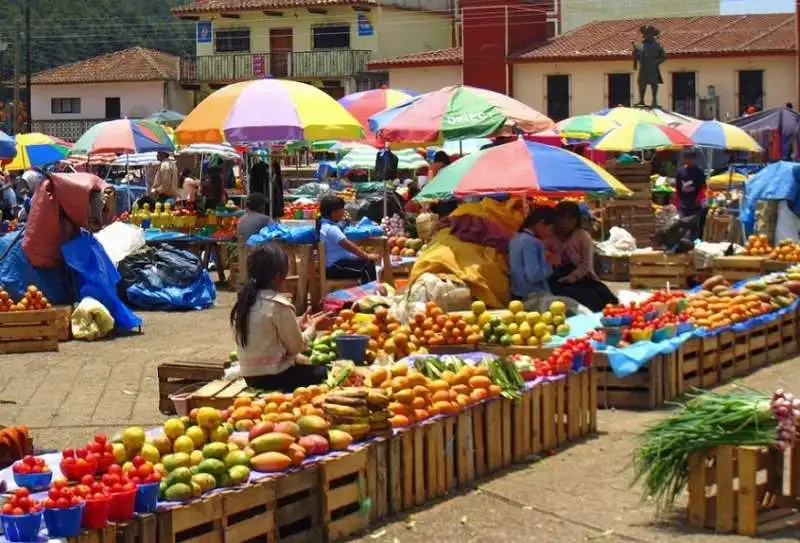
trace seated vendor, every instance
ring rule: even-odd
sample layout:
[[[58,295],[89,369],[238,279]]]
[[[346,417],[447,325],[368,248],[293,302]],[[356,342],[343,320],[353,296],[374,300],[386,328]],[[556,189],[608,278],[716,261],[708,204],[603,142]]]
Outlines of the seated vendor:
[[[558,256],[547,252],[543,240],[551,237],[555,220],[555,215],[553,209],[546,207],[537,207],[531,211],[518,231],[510,241],[509,250],[510,285],[511,294],[515,299],[524,300],[533,294],[550,292],[547,280],[553,272],[553,265],[558,263]]]
[[[263,194],[255,192],[248,195],[245,206],[246,210],[245,215],[240,218],[237,224],[237,235],[246,241],[251,236],[257,233],[263,228],[271,224],[272,220],[269,216],[265,214],[267,199]]]
[[[379,255],[366,252],[353,242],[347,239],[339,223],[345,218],[345,203],[343,199],[333,195],[325,195],[320,202],[320,215],[317,221],[317,230],[320,242],[324,245],[326,274],[328,278],[337,279],[359,279],[361,284],[368,283],[377,280],[377,272],[375,263],[380,259]]]
[[[560,244],[561,257],[548,281],[552,294],[571,298],[594,312],[600,311],[608,304],[617,304],[618,300],[606,285],[599,280],[594,272],[593,253],[593,243],[591,237],[581,226],[581,214],[579,206],[575,202],[563,201],[555,207],[555,238]]]
[[[264,390],[290,392],[299,387],[322,383],[327,378],[327,367],[305,364],[301,354],[306,350],[308,343],[314,336],[317,327],[323,327],[328,315],[322,314],[297,318],[295,308],[287,297],[280,292],[287,275],[289,265],[287,256],[277,244],[267,244],[251,251],[247,259],[247,282],[240,290],[230,316],[230,322],[234,332],[240,363],[240,371],[248,386]]]

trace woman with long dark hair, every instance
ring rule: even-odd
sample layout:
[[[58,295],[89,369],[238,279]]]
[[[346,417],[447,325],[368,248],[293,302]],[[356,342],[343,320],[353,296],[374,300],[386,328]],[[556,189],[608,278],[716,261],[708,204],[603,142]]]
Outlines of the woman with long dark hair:
[[[380,256],[366,252],[353,242],[347,239],[339,223],[344,220],[345,210],[345,201],[339,197],[332,195],[325,195],[320,202],[320,214],[316,224],[318,236],[324,246],[326,274],[328,278],[341,279],[359,279],[362,284],[377,280],[377,272],[375,264]]]
[[[556,266],[549,280],[550,289],[554,295],[571,298],[595,312],[602,310],[608,304],[617,304],[618,300],[608,287],[598,279],[594,271],[593,252],[593,243],[591,237],[581,226],[581,214],[579,206],[575,202],[562,201],[555,207],[556,237],[560,244],[560,265]]]
[[[247,282],[240,290],[230,316],[240,361],[240,371],[248,386],[264,390],[276,390],[290,392],[299,387],[323,382],[328,374],[325,367],[299,363],[301,354],[305,351],[316,330],[327,318],[326,314],[296,318],[296,311],[290,300],[280,292],[288,273],[289,265],[287,256],[277,244],[268,244],[251,251],[247,259]]]

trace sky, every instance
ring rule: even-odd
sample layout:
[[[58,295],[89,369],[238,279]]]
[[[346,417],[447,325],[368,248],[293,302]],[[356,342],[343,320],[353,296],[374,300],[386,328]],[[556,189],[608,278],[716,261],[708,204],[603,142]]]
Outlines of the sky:
[[[723,14],[784,12],[790,12],[794,11],[794,0],[721,0],[721,8]]]

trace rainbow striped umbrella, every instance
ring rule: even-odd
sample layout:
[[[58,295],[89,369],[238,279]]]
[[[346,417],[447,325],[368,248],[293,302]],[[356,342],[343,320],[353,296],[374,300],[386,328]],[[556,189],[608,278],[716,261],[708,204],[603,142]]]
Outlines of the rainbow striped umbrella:
[[[5,168],[9,171],[21,171],[57,162],[64,159],[70,151],[71,145],[63,140],[41,133],[18,134],[15,139],[17,155]]]
[[[300,140],[312,141],[329,139],[344,140],[357,140],[365,135],[359,121],[334,99],[323,91],[313,86],[295,81],[274,79],[262,79],[231,84],[216,91],[204,99],[177,128],[175,133],[178,144],[229,142],[234,145]]]
[[[647,109],[619,106],[612,108],[604,109],[596,112],[593,114],[607,117],[621,125],[626,124],[644,122],[658,124],[670,124],[655,113]]]
[[[553,127],[553,122],[550,118],[520,102],[505,95],[480,88],[460,85],[446,87],[414,98],[402,104],[376,114],[369,118],[369,129],[385,142],[400,142],[412,146],[422,146],[426,144],[439,144],[445,140],[455,140],[509,134],[515,129],[528,133],[538,132]]]
[[[104,153],[131,154],[149,152],[173,152],[175,147],[169,135],[162,126],[150,121],[140,120],[119,119],[99,123],[91,127],[74,145],[69,154],[86,155]]]
[[[369,117],[389,108],[399,105],[413,98],[417,94],[404,91],[395,90],[384,87],[382,88],[359,92],[347,95],[337,101],[357,119],[367,133],[366,141],[372,145],[380,143],[372,132],[368,132]]]
[[[732,151],[757,152],[763,151],[762,147],[746,132],[740,128],[730,124],[712,120],[713,121],[701,121],[679,125],[677,129],[688,137],[692,138],[697,146]]]
[[[592,146],[595,150],[623,152],[652,149],[677,149],[688,146],[693,146],[695,142],[680,131],[665,124],[655,124],[647,122],[624,124],[608,132],[597,140]]]
[[[485,196],[496,194],[511,194],[521,196],[534,196],[538,195],[561,196],[591,192],[604,194],[628,196],[633,193],[608,172],[588,159],[562,148],[540,143],[519,139],[512,142],[479,151],[462,158],[439,171],[435,178],[417,195],[416,200],[440,200],[454,197]]]
[[[562,137],[573,139],[592,139],[603,134],[621,125],[610,117],[592,114],[580,115],[568,118],[556,123],[554,130]]]

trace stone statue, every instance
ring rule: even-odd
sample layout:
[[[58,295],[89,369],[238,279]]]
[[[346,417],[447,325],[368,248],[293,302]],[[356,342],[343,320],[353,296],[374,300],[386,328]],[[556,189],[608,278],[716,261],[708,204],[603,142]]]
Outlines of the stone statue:
[[[657,41],[660,31],[652,25],[646,25],[639,28],[643,38],[641,46],[633,43],[633,69],[638,70],[639,106],[644,106],[645,91],[649,85],[652,93],[652,100],[651,107],[658,107],[657,100],[658,87],[663,81],[660,71],[660,66],[666,59],[666,54],[661,44]]]

